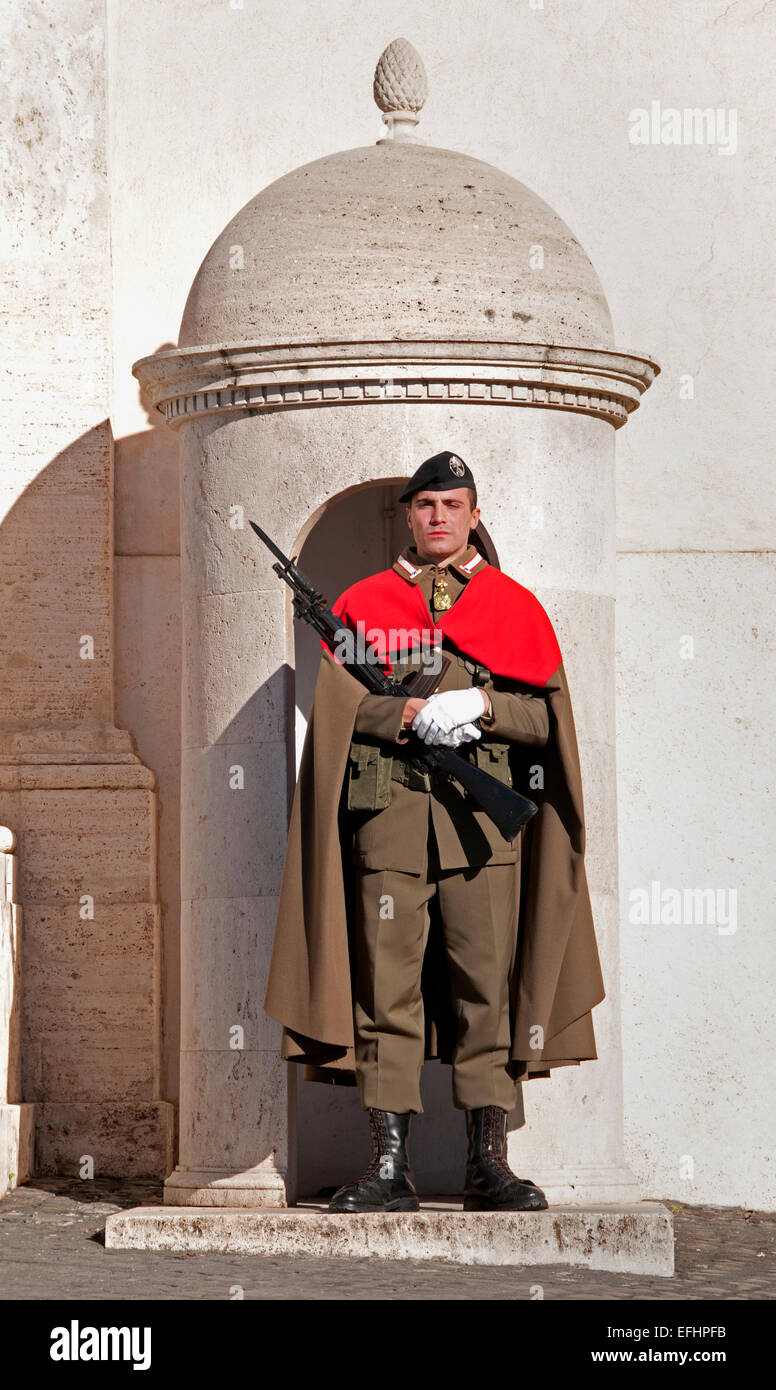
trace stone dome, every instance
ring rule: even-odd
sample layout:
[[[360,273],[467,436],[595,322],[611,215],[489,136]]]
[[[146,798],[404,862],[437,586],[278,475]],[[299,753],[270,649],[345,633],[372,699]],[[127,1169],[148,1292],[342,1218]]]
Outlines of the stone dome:
[[[490,164],[455,151],[407,141],[389,140],[332,154],[292,170],[265,188],[238,212],[207,252],[189,293],[179,335],[179,347],[245,343],[429,339],[540,343],[612,349],[612,324],[602,287],[586,253],[561,218],[525,185]],[[543,266],[536,266],[537,247],[543,252]]]

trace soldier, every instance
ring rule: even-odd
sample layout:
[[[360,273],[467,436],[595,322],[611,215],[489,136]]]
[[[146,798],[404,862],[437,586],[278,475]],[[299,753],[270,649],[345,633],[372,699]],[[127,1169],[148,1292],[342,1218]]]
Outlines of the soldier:
[[[423,1112],[419,1086],[423,1059],[437,1052],[452,1064],[453,1104],[465,1111],[468,1147],[463,1199],[466,1210],[534,1210],[549,1205],[540,1187],[510,1171],[505,1155],[507,1116],[516,1103],[518,1080],[595,1054],[589,1008],[604,996],[583,865],[584,833],[576,740],[560,654],[549,620],[533,595],[492,567],[471,539],[480,517],[473,474],[459,456],[443,451],[422,463],[401,495],[412,540],[389,570],[353,585],[332,606],[348,634],[362,623],[379,636],[394,679],[405,680],[423,659],[422,647],[390,652],[390,633],[424,630],[404,626],[413,619],[431,633],[446,662],[431,697],[402,699],[368,693],[342,668],[335,672],[325,646],[296,795],[265,1008],[284,1023],[283,1056],[305,1062],[315,1080],[329,1066],[347,1062],[370,1120],[372,1160],[360,1178],[337,1189],[328,1207],[331,1212],[419,1209],[407,1149],[411,1115]],[[413,734],[426,744],[450,746],[511,786],[552,741],[536,842],[529,829],[507,842],[489,818],[444,774],[418,772],[397,754]],[[322,949],[328,914],[310,915],[310,844],[306,856],[299,821],[329,783],[337,784],[341,885],[331,858],[323,870],[324,819],[307,831],[317,846],[314,891],[330,900],[343,894],[352,1039],[335,1055],[336,1022],[346,965],[341,932],[338,982]],[[572,1014],[558,1021],[548,980],[560,987],[566,958],[547,942],[553,924],[565,939],[574,936],[577,1003],[564,999]],[[521,970],[521,923],[539,957],[534,983]],[[435,960],[425,962],[432,916],[442,932]],[[308,974],[297,970],[298,989],[288,988],[288,966],[303,952]],[[293,945],[289,916],[301,910],[307,930]],[[325,743],[315,736],[332,703],[338,706]],[[530,1060],[531,1028],[541,1032],[540,1056]],[[548,902],[552,872],[562,875],[555,904]],[[546,1051],[548,1027],[557,1044]],[[525,835],[532,849],[522,856]]]

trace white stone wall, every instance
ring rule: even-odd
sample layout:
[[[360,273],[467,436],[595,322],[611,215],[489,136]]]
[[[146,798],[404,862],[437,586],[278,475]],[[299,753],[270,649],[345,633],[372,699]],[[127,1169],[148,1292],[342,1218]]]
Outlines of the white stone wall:
[[[721,548],[717,551],[620,554],[616,627],[620,676],[617,721],[624,1071],[627,1154],[632,1168],[644,1182],[646,1195],[772,1209],[774,1196],[773,1029],[770,983],[773,977],[773,779],[776,714],[774,695],[774,613],[776,609],[776,559],[772,551],[743,553]]]
[[[10,301],[17,341],[36,342],[37,372],[11,384],[3,409],[12,491],[21,492],[58,447],[58,421],[69,440],[104,417],[90,406],[86,382],[100,383],[92,351],[85,371],[81,345],[107,333],[113,355],[112,421],[120,492],[117,657],[117,707],[157,777],[162,808],[175,806],[178,773],[175,738],[129,682],[141,676],[168,711],[175,706],[176,597],[174,452],[166,426],[150,427],[130,369],[134,360],[174,341],[196,267],[226,222],[262,186],[301,163],[382,137],[370,81],[382,46],[403,33],[423,55],[431,88],[418,133],[430,143],[466,151],[515,175],[550,203],[578,235],[601,277],[613,315],[617,346],[656,358],[663,372],[617,440],[618,773],[626,1155],[650,1196],[773,1208],[776,1196],[768,1151],[765,1061],[773,1051],[767,976],[773,813],[766,766],[772,749],[774,492],[770,476],[768,346],[773,288],[768,74],[776,21],[762,0],[653,0],[647,11],[639,0],[571,0],[414,3],[284,4],[136,0],[103,8],[81,2],[37,13],[34,78],[24,69],[25,91],[50,81],[50,66],[106,26],[111,284],[104,273],[107,206],[93,197],[100,147],[79,142],[77,162],[64,175],[45,139],[29,156],[41,169],[22,213],[21,287]],[[654,101],[680,109],[706,106],[737,111],[737,149],[728,155],[712,144],[631,145],[628,114]],[[629,921],[631,891],[656,880],[664,887],[737,889],[738,928],[724,935],[713,924],[639,925]],[[35,207],[54,205],[77,223],[87,202],[98,244],[36,240]],[[170,830],[161,857],[167,959],[175,939],[176,836]],[[168,1003],[165,1072],[173,1080],[178,1064],[174,1002]],[[530,568],[514,577],[539,587],[541,575]],[[57,271],[41,290],[41,266]]]

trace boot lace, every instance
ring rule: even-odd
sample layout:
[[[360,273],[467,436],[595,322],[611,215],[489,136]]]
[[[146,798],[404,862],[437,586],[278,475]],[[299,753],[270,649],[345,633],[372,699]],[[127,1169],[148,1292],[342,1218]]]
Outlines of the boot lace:
[[[482,1145],[483,1155],[488,1161],[511,1177],[515,1177],[511,1170],[503,1153],[504,1140],[503,1123],[503,1113],[498,1107],[490,1106],[485,1108],[482,1130]]]
[[[382,1113],[370,1108],[368,1113],[373,1153],[369,1163],[358,1181],[358,1183],[370,1178],[379,1171],[384,1157],[389,1156],[394,1160],[396,1156],[390,1145],[388,1131]]]

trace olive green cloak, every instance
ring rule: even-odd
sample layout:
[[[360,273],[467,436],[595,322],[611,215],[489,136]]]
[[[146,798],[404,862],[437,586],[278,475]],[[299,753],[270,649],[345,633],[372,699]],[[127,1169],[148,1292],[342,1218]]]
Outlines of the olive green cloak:
[[[351,957],[353,867],[350,860],[349,816],[344,806],[343,784],[357,707],[368,689],[323,649],[293,803],[264,1009],[282,1025],[281,1058],[304,1064],[304,1079],[355,1084]],[[512,746],[513,786],[538,804],[539,812],[520,832],[521,852],[516,863],[518,918],[516,949],[510,967],[512,1076],[518,1080],[550,1075],[551,1068],[597,1059],[591,1011],[605,996],[584,863],[585,827],[578,749],[569,693],[562,662],[543,687],[550,709],[550,738],[544,748]],[[457,1032],[441,935],[431,927],[421,980],[426,1022],[426,1056],[451,1063]],[[537,765],[543,768],[543,787],[535,786]]]

